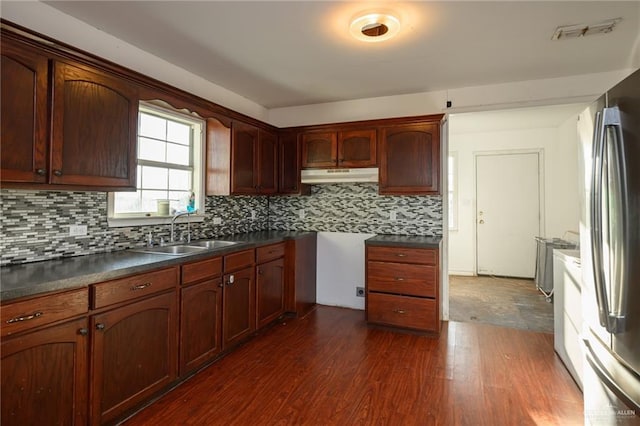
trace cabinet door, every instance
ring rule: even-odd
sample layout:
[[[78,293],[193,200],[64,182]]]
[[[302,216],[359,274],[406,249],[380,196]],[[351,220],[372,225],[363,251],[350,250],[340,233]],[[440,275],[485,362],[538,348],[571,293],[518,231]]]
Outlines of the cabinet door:
[[[239,122],[234,122],[232,126],[231,174],[231,194],[256,194],[257,179],[254,173],[257,163],[256,148],[258,145],[258,128]]]
[[[338,132],[338,167],[375,167],[377,163],[376,153],[377,137],[376,129],[366,129],[364,130],[359,130]]]
[[[257,266],[256,269],[257,274],[256,279],[256,296],[257,327],[261,328],[277,318],[284,312],[284,259],[280,258]]]
[[[440,166],[440,140],[438,123],[420,123],[422,124],[402,125],[381,128],[380,143],[380,176],[379,193],[384,194],[438,194],[440,190],[439,182]]]
[[[278,140],[277,135],[261,130],[260,129],[259,135],[257,171],[258,169],[258,192],[261,194],[272,194],[277,192],[277,187],[278,183],[277,176],[277,162]]]
[[[335,132],[314,132],[312,133],[306,133],[302,135],[302,168],[323,168],[336,167],[337,163],[337,136]]]
[[[52,118],[51,163],[51,183],[101,187],[108,188],[135,188],[136,178],[136,142],[138,107],[137,91],[129,84],[123,80],[62,62],[56,62],[54,72]]]
[[[2,356],[1,363],[1,421],[2,426],[21,425],[87,425],[88,360],[87,356],[88,342],[86,317],[3,340],[1,347]]]
[[[175,380],[177,367],[177,309],[175,292],[173,291],[95,315],[90,319],[93,332],[92,346],[91,409],[91,423],[95,425],[112,421],[129,409],[140,403]]]
[[[253,268],[249,267],[233,273],[225,275],[223,279],[224,284],[223,299],[223,349],[228,349],[241,341],[255,330],[255,291],[253,273]]]
[[[222,278],[217,278],[204,281],[181,289],[180,347],[180,375],[182,376],[200,367],[220,352],[221,348]]]
[[[301,167],[300,162],[301,154],[300,145],[297,134],[293,133],[281,133],[279,140],[279,187],[278,192],[281,194],[308,194],[311,188],[307,185],[302,185],[300,174]]]
[[[47,182],[47,93],[48,63],[47,58],[4,37],[1,42],[1,79],[0,138],[1,151],[0,162],[0,177],[3,182]]]

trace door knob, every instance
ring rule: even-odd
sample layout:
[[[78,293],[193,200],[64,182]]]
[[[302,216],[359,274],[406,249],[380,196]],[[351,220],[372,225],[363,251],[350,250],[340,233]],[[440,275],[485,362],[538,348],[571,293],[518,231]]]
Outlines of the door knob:
[[[481,219],[479,222],[479,224],[484,224],[484,220]]]

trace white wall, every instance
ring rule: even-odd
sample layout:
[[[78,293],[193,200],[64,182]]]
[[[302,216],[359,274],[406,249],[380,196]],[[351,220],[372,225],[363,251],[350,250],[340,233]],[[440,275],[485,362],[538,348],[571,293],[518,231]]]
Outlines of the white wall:
[[[544,220],[543,237],[562,237],[566,231],[579,231],[578,172],[577,134],[576,127],[577,115],[573,115],[558,127],[546,127],[475,132],[456,133],[456,116],[452,115],[450,119],[449,150],[457,152],[458,160],[458,229],[449,231],[449,274],[471,275],[475,274],[476,245],[475,236],[475,181],[474,152],[527,149],[542,149],[544,165]]]
[[[365,279],[365,253],[364,240],[375,234],[319,232],[317,244],[317,269],[316,300],[318,304],[345,307],[364,310],[364,297],[356,297],[356,286],[364,287]]]

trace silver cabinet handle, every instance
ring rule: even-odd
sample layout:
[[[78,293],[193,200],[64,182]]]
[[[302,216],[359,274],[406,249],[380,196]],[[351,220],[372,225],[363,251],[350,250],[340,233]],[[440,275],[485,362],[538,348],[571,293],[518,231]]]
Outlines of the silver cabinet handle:
[[[405,314],[405,310],[401,309],[394,309],[393,312],[396,313],[401,314]]]
[[[132,291],[142,290],[147,288],[151,286],[153,284],[150,282],[145,282],[147,283],[132,286],[130,289]]]

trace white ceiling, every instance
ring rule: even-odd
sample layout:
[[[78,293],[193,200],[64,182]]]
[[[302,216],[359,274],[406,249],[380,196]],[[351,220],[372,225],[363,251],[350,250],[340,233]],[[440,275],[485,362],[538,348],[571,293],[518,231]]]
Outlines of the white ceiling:
[[[383,7],[398,12],[402,23],[401,34],[387,43],[365,43],[354,40],[347,34],[351,16],[376,4],[364,1],[347,3],[326,1],[52,1],[46,3],[63,12],[268,108],[423,92],[499,83],[559,77],[632,68],[632,58],[640,48],[640,2],[584,1],[553,2],[523,1],[495,2],[386,2]],[[557,26],[593,22],[619,17],[624,18],[612,33],[571,40],[551,41],[551,36]]]

